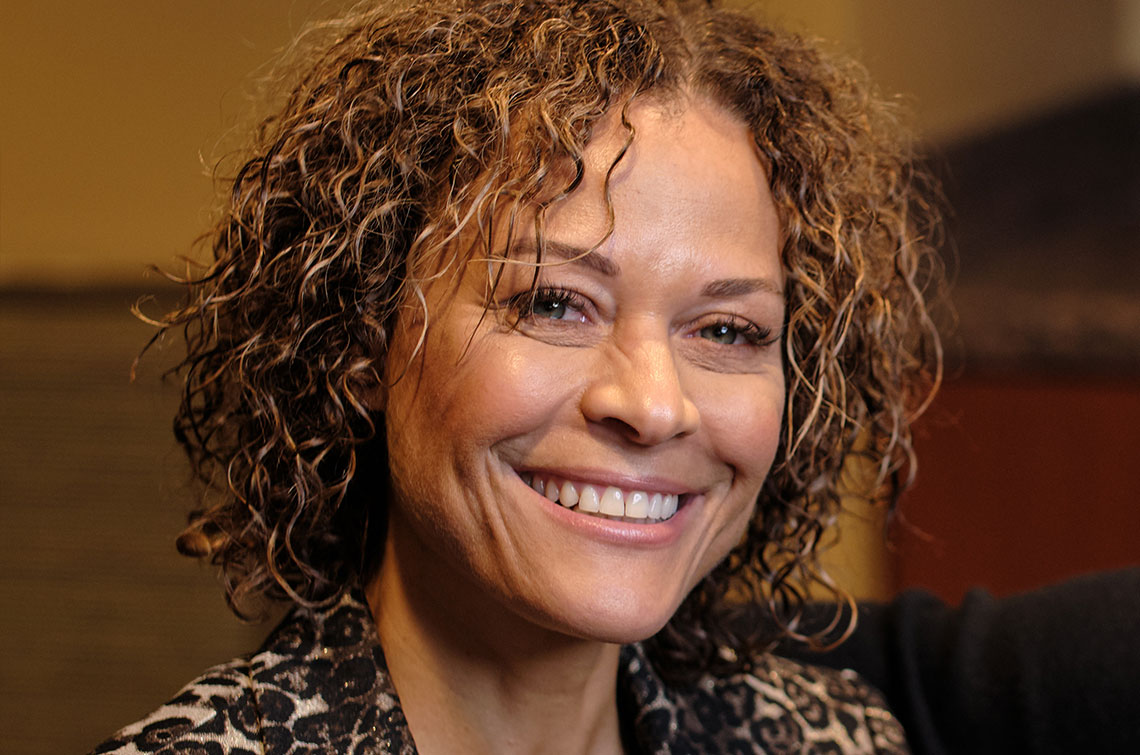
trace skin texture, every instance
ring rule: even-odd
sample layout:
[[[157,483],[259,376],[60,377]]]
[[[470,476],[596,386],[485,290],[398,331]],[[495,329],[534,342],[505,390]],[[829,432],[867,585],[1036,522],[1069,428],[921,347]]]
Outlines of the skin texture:
[[[537,302],[529,300],[534,256],[525,244],[510,251],[499,287],[488,286],[497,263],[470,262],[459,279],[444,278],[427,288],[428,336],[416,351],[423,323],[409,320],[398,325],[389,365],[410,365],[391,386],[371,399],[385,414],[394,494],[384,560],[368,591],[397,688],[421,752],[550,750],[550,730],[564,731],[566,752],[620,750],[614,695],[618,644],[647,638],[663,626],[689,591],[742,537],[777,449],[785,393],[779,333],[784,314],[778,221],[768,184],[747,129],[726,111],[699,98],[673,102],[634,101],[627,115],[637,135],[609,179],[615,226],[608,237],[604,177],[629,136],[615,114],[605,117],[586,150],[584,183],[546,215],[547,254],[539,275]],[[632,489],[683,494],[681,510],[667,522],[651,524],[611,521],[565,509],[532,491],[519,475],[534,472]],[[605,239],[592,254],[566,262],[559,255],[581,255]]]

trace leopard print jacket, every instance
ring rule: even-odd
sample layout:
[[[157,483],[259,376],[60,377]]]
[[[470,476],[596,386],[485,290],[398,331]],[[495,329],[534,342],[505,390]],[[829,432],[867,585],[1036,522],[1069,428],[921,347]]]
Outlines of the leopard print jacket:
[[[384,659],[369,610],[359,593],[347,595],[325,611],[293,611],[256,654],[211,668],[147,718],[125,728],[95,749],[93,753],[199,753],[203,755],[312,755],[323,753],[412,755],[417,752]],[[619,686],[620,709],[632,719],[629,723],[639,752],[666,755],[680,753],[907,753],[901,726],[886,708],[881,696],[853,674],[814,667],[772,656],[763,660],[750,672],[724,677],[707,676],[691,687],[668,687],[655,672],[639,644],[623,647]]]

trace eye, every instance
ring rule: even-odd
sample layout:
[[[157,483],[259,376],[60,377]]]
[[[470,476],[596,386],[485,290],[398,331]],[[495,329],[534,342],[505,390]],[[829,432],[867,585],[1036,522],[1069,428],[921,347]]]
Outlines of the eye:
[[[539,298],[537,296],[531,305],[529,314],[536,317],[559,320],[565,318],[567,313],[568,307],[565,300],[547,296]]]
[[[718,343],[727,344],[731,344],[735,342],[739,335],[738,331],[730,325],[724,323],[703,327],[699,332],[701,337]]]
[[[761,345],[769,341],[771,334],[769,330],[747,322],[723,321],[702,327],[698,332],[699,337],[722,345]]]
[[[511,305],[520,320],[564,320],[581,322],[585,320],[583,312],[585,305],[580,296],[568,290],[547,288],[525,293],[512,297]]]

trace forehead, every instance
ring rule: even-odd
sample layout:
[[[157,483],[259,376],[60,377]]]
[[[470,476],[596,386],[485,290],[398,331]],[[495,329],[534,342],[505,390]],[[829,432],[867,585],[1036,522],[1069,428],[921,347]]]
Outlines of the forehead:
[[[547,210],[543,223],[551,238],[577,248],[594,248],[606,255],[620,254],[627,248],[670,249],[679,261],[690,251],[693,262],[709,262],[710,251],[748,248],[771,250],[779,244],[780,226],[765,171],[750,131],[740,119],[705,98],[691,98],[663,103],[651,100],[635,101],[623,114],[611,114],[603,119],[583,155],[583,177],[579,188]]]
[[[466,221],[450,241],[436,273],[458,261],[465,269],[473,262],[507,258],[533,263],[540,245],[551,243],[556,247],[543,259],[552,263],[592,250],[611,255],[630,229],[637,228],[644,242],[652,243],[653,234],[663,244],[697,228],[704,236],[701,248],[717,248],[751,235],[760,247],[777,244],[780,229],[763,164],[747,126],[732,113],[703,96],[679,95],[665,98],[642,96],[621,107],[614,107],[595,123],[588,141],[576,161],[569,156],[555,161],[545,183],[546,196],[530,202],[508,184],[486,189],[482,203],[460,216]]]

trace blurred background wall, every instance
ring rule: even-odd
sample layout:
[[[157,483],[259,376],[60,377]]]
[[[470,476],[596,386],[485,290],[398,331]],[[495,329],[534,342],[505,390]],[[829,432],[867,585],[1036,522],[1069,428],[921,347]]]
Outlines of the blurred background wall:
[[[166,353],[148,357],[135,384],[127,380],[132,359],[150,332],[127,311],[142,294],[168,292],[146,266],[174,267],[208,223],[213,189],[208,171],[249,121],[251,80],[306,21],[333,14],[339,3],[307,0],[7,1],[0,5],[0,529],[0,599],[0,725],[7,752],[77,752],[158,704],[204,667],[255,647],[266,627],[241,625],[228,616],[211,572],[175,555],[172,543],[191,499],[169,429],[176,391],[158,380]],[[854,506],[835,562],[841,578],[863,597],[883,597],[917,584],[954,600],[973,584],[1005,594],[1082,571],[1140,561],[1140,306],[1140,0],[955,0],[768,0],[757,11],[861,58],[885,92],[896,93],[911,107],[955,208],[946,255],[956,280],[957,331],[947,341],[950,367],[946,386],[920,430],[920,477],[885,545],[880,515]]]

